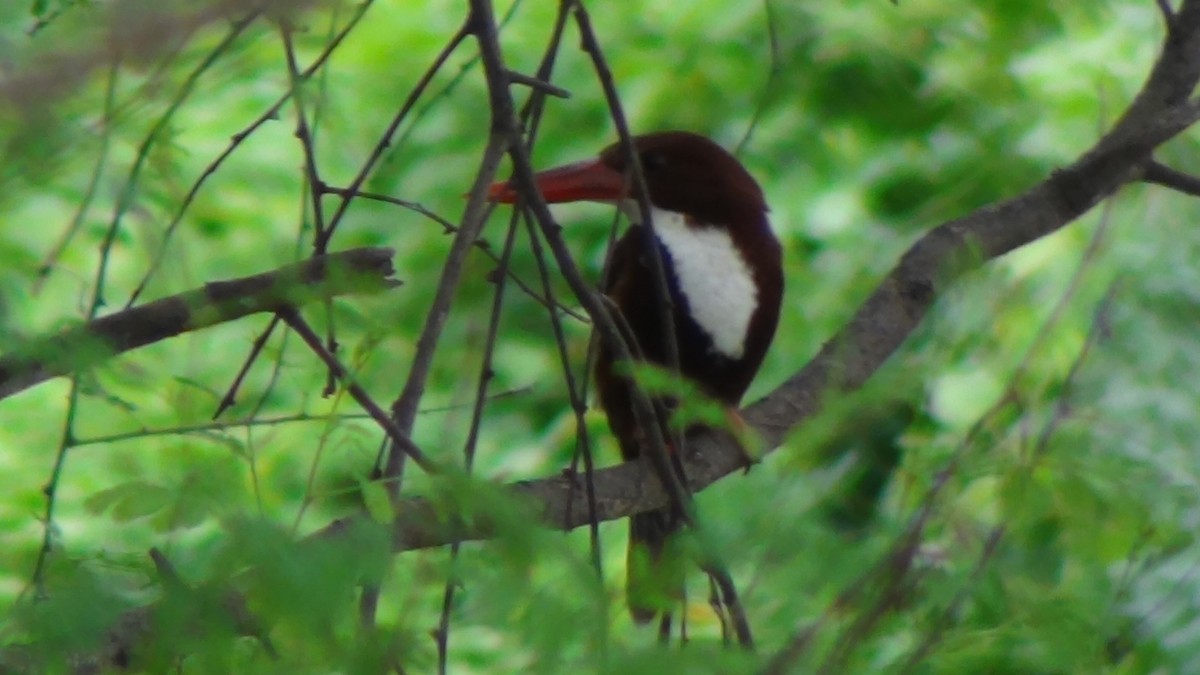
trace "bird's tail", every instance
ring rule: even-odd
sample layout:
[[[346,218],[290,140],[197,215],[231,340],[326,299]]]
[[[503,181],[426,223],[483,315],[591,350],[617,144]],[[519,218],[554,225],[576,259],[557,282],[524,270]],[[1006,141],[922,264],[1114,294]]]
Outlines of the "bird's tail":
[[[627,556],[626,594],[628,607],[635,622],[641,624],[649,622],[661,613],[669,615],[672,609],[683,601],[684,579],[684,556],[678,534],[683,524],[675,506],[667,507],[637,514],[630,518],[630,538]]]

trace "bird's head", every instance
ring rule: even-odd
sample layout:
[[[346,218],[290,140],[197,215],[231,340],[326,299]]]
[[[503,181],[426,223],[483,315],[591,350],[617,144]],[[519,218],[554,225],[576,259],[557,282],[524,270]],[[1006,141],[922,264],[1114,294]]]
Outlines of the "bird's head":
[[[736,158],[711,140],[692,132],[668,131],[634,137],[633,144],[641,164],[650,202],[655,208],[684,214],[698,221],[713,225],[723,225],[760,219],[767,210],[762,191],[757,183]],[[566,165],[535,174],[538,186],[548,203],[591,201],[618,204],[633,217],[638,212],[629,159],[621,143],[615,143],[602,151],[597,158]],[[516,188],[510,181],[491,185],[488,197],[494,201],[511,204],[517,197]]]

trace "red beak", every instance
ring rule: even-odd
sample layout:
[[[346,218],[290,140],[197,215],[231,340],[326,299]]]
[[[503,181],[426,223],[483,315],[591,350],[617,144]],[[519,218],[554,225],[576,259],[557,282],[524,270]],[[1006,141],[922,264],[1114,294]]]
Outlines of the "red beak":
[[[623,175],[597,159],[592,159],[566,165],[537,173],[534,177],[541,192],[548,203],[556,203],[580,201],[595,201],[610,202],[619,200],[627,194],[626,183]],[[511,181],[493,183],[488,190],[488,199],[495,202],[510,204],[516,201],[518,194],[515,184]]]

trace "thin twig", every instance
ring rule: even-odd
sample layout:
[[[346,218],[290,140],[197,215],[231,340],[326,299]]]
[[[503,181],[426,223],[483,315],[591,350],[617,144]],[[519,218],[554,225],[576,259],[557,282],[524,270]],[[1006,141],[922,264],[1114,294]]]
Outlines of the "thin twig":
[[[280,110],[294,92],[288,91],[279,98],[265,111],[247,126],[233,135],[228,146],[211,162],[205,167],[189,189],[166,228],[150,267],[135,288],[124,306],[131,307],[141,295],[166,258],[166,251],[187,212],[205,183],[245,141],[266,123],[278,119]],[[303,78],[309,78],[320,69],[349,34],[359,23],[375,0],[362,0],[353,16],[308,68],[303,73]]]
[[[336,375],[352,396],[382,428],[396,447],[414,460],[422,469],[431,474],[439,473],[440,469],[432,460],[428,459],[420,449],[388,416],[383,410],[353,378],[331,353],[325,350],[320,338],[292,307],[285,307],[276,311],[280,317]]]
[[[340,203],[328,221],[328,227],[314,243],[314,253],[323,252],[338,225],[342,220],[353,198],[359,191],[393,140],[396,132],[433,79],[468,34],[465,23],[451,38],[424,73],[407,97],[354,177],[348,185]]]
[[[511,217],[499,265],[492,275],[495,288],[477,383],[474,403],[466,441],[463,450],[465,470],[469,476],[473,470],[479,434],[483,419],[484,407],[488,399],[487,390],[494,376],[493,359],[498,336],[504,297],[506,273],[510,261],[519,223],[519,213],[514,212]],[[455,592],[460,582],[453,573],[447,579],[443,593],[443,601],[438,626],[435,630],[438,656],[438,672],[444,675],[447,671],[449,652],[450,618]],[[456,541],[451,545],[449,570],[455,569],[461,543]]]
[[[100,133],[100,146],[97,153],[97,158],[86,187],[71,222],[39,266],[38,276],[33,285],[32,295],[38,295],[43,284],[54,269],[63,253],[81,228],[88,214],[109,157],[110,142],[113,130],[115,94],[120,70],[120,62],[115,59],[110,69],[105,91],[104,112],[99,123]]]
[[[216,420],[227,410],[236,404],[237,396],[253,365],[280,323],[278,315],[273,315],[269,323],[254,339],[251,344],[251,348],[213,412],[211,419]]]
[[[1164,165],[1156,161],[1152,161],[1145,165],[1142,181],[1149,183],[1164,186],[1188,195],[1200,197],[1200,178]]]
[[[753,112],[747,128],[739,142],[735,146],[733,153],[739,156],[750,143],[751,139],[767,108],[774,91],[777,79],[782,71],[781,49],[776,22],[775,14],[772,8],[772,0],[763,0],[763,4],[769,49],[769,63],[767,75],[758,103]]]
[[[570,98],[570,94],[567,90],[550,83],[537,77],[526,75],[508,68],[506,75],[510,82],[520,84],[540,91],[549,95],[564,99]]]
[[[356,195],[362,199],[392,204],[415,212],[441,225],[445,233],[452,234],[458,231],[458,226],[419,203],[387,195],[371,192],[360,192]],[[570,307],[553,301],[539,294],[510,268],[505,273],[524,294],[552,312],[559,311],[583,323],[588,323],[589,319],[585,315]],[[494,262],[498,263],[500,259],[487,240],[481,237],[472,244]],[[333,194],[344,195],[347,189],[325,186],[325,191]]]
[[[405,148],[414,133],[420,128],[420,124],[426,116],[437,109],[449,95],[453,93],[463,81],[480,63],[479,54],[473,54],[459,66],[458,70],[440,90],[426,97],[426,102],[410,115],[411,122],[398,137],[393,148],[393,152],[398,152]],[[512,19],[516,17],[522,4],[522,0],[515,0],[508,5],[506,13],[500,20],[500,26],[505,28]]]
[[[307,78],[301,74],[296,59],[294,45],[292,39],[293,27],[285,21],[279,27],[284,50],[290,89],[296,117],[296,127],[294,135],[301,144],[303,159],[303,171],[307,184],[314,229],[314,245],[324,237],[325,224],[321,201],[324,183],[320,176],[316,154],[315,140],[308,121],[307,104],[304,86]]]
[[[42,541],[35,564],[32,579],[32,584],[38,599],[47,597],[45,586],[45,575],[50,555],[52,551],[53,535],[57,530],[54,521],[55,508],[57,503],[57,488],[63,472],[67,455],[74,442],[74,425],[78,410],[80,389],[77,375],[72,373],[64,422],[49,479],[43,489],[46,501],[42,524],[43,532]]]
[[[74,439],[73,447],[109,444],[154,437],[187,435],[191,434],[211,438],[216,442],[227,442],[215,433],[240,429],[275,426],[299,423],[327,423],[331,421],[344,422],[372,419],[368,413],[335,413],[325,414],[297,413],[272,417],[260,417],[252,414],[240,419],[227,421],[214,421],[161,428],[142,428],[132,431],[79,438]],[[532,387],[527,385],[509,389],[489,395],[489,401],[497,401],[528,393]],[[455,403],[420,409],[422,415],[448,412],[470,407],[474,403]]]
[[[478,208],[471,220],[464,214],[464,223],[475,227],[465,227],[457,233],[432,305],[423,329],[403,391],[392,405],[390,422],[405,434],[410,433],[437,343],[461,269],[467,247],[477,239],[484,217]],[[469,34],[468,22],[464,22],[439,53],[411,91],[348,186],[322,237],[315,240],[314,251],[323,249],[347,210],[351,202],[395,138],[396,133],[436,75]],[[407,453],[400,452],[396,445],[384,439],[372,474],[383,479],[393,504],[399,499]],[[364,627],[372,628],[378,603],[379,589],[377,585],[366,585],[360,597],[359,604],[360,620]],[[480,174],[486,170],[481,165]]]
[[[131,307],[160,268],[166,258],[166,252],[174,234],[182,223],[185,215],[209,177],[215,174],[223,164],[251,135],[268,122],[278,119],[279,111],[292,96],[294,91],[289,90],[249,125],[233,135],[230,143],[213,161],[209,163],[193,183],[164,232],[162,240],[148,270],[132,292],[125,307]],[[251,349],[212,415],[215,420],[235,403],[238,392],[254,363],[279,323],[277,317],[273,317],[265,329],[254,339]],[[306,79],[317,73],[366,14],[375,0],[363,0],[342,30],[337,32],[310,66],[303,71],[301,79]],[[278,376],[277,368],[271,379]]]
[[[462,223],[447,254],[434,298],[416,345],[409,372],[402,392],[392,405],[392,418],[400,429],[411,430],[438,344],[449,313],[449,308],[461,279],[467,253],[477,238],[485,221],[487,188],[494,179],[505,150],[506,140],[494,134],[485,149],[467,204]],[[391,449],[382,475],[389,481],[389,492],[394,501],[399,499],[399,489],[395,479],[402,471],[402,455]]]
[[[585,417],[588,407],[586,398],[587,392],[586,367],[583,376],[578,382],[571,368],[570,355],[562,322],[552,310],[548,314],[560,364],[565,380],[568,397],[575,420],[576,446],[571,468],[573,474],[577,469],[577,458],[582,458],[584,469],[584,485],[588,503],[588,513],[592,514],[589,531],[593,568],[600,574],[602,561],[598,521],[595,517],[595,487],[593,481],[594,464],[592,443]],[[548,299],[553,300],[553,291],[543,250],[536,227],[529,218],[525,218],[530,244],[541,278],[544,293]]]
[[[678,343],[674,321],[675,311],[674,301],[670,293],[660,240],[655,235],[648,190],[640,156],[633,143],[633,135],[626,120],[611,70],[608,65],[591,24],[590,17],[582,3],[576,2],[573,11],[580,32],[582,49],[588,54],[605,95],[606,102],[627,162],[627,168],[639,209],[640,224],[648,235],[644,239],[645,250],[655,282],[655,299],[660,317],[663,342],[666,348],[666,367],[673,373],[679,373]],[[658,404],[654,413],[659,431],[652,431],[649,425],[638,424],[650,441],[648,449],[655,466],[663,471],[663,480],[685,488],[679,491],[680,500],[676,505],[684,522],[692,525],[695,518],[695,508],[690,495],[686,493],[686,476],[679,476],[677,480],[669,477],[678,471],[674,457],[684,450],[683,435],[670,433],[667,416]],[[669,453],[663,440],[670,440],[676,447],[676,453]]]
[[[101,255],[91,308],[87,318],[93,318],[100,305],[104,303],[104,285],[107,278],[108,254],[120,231],[124,215],[132,208],[137,195],[142,170],[153,147],[167,129],[175,114],[191,95],[203,74],[232,48],[237,39],[261,13],[261,8],[257,8],[231,24],[227,33],[187,77],[163,114],[158,118],[137,149],[134,162],[122,187],[110,222],[101,246]],[[127,306],[132,306],[132,297]]]
[[[594,513],[595,501],[593,445],[585,417],[587,410],[588,376],[591,366],[590,358],[594,350],[589,349],[582,376],[577,380],[574,373],[562,321],[555,311],[554,293],[550,278],[550,272],[537,228],[526,212],[521,208],[525,225],[547,303],[548,314],[575,424],[576,444],[569,470],[572,474],[577,474],[580,458],[583,464],[584,488],[590,514]],[[550,37],[537,72],[538,79],[550,81],[562,42],[567,22],[575,0],[561,0]],[[545,110],[546,96],[536,90],[519,112],[520,123],[527,129],[527,147],[530,152],[536,142],[542,116]],[[602,578],[602,554],[598,520],[591,516],[589,530],[589,547],[593,568],[598,576]],[[578,314],[568,313],[578,319]]]
[[[301,146],[303,158],[303,171],[305,179],[305,193],[309,196],[313,227],[314,250],[321,254],[325,251],[318,250],[317,243],[324,238],[325,226],[322,202],[324,184],[318,168],[315,133],[308,121],[307,98],[304,88],[306,80],[299,71],[292,39],[293,28],[287,18],[280,21],[280,32],[284,50],[290,88],[292,92],[296,119],[295,135]],[[325,300],[326,349],[336,356],[339,347],[335,331],[336,324],[332,310],[332,300]],[[323,397],[331,396],[336,388],[336,378],[333,372],[328,371]]]

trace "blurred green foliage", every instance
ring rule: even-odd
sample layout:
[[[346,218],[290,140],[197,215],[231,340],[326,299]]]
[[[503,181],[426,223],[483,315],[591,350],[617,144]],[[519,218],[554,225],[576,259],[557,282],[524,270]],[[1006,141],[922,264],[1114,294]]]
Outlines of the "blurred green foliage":
[[[845,657],[844,672],[896,671],[929,640],[916,672],[1193,672],[1200,667],[1200,593],[1196,593],[1198,487],[1200,238],[1192,199],[1135,185],[1077,224],[994,263],[960,283],[866,390],[837,400],[751,473],[728,478],[697,496],[708,537],[733,568],[761,649],[757,655],[723,648],[700,575],[693,580],[688,649],[663,649],[627,620],[622,604],[624,524],[601,525],[603,579],[591,569],[588,532],[545,532],[492,484],[555,474],[571,461],[576,429],[545,308],[508,284],[489,390],[501,396],[487,406],[474,465],[480,480],[442,484],[409,470],[404,489],[500,521],[498,540],[466,545],[452,565],[443,549],[389,557],[380,531],[359,532],[345,549],[307,550],[295,540],[370,501],[381,520],[380,494],[361,494],[382,435],[344,395],[321,397],[326,373],[298,340],[276,331],[223,421],[308,415],[305,421],[203,428],[268,319],[254,318],[146,347],[81,376],[67,459],[57,484],[45,603],[32,603],[47,483],[64,431],[68,383],[60,379],[0,402],[0,588],[8,641],[35,641],[52,654],[93,644],[116,610],[164,595],[146,550],[161,548],[204,604],[235,578],[280,651],[275,663],[250,640],[203,639],[183,672],[374,672],[394,657],[415,673],[432,670],[443,584],[457,583],[450,633],[451,672],[735,672],[753,670],[807,624],[821,626],[799,669],[814,670],[871,606],[870,590],[837,602],[875,567],[918,512],[938,474],[955,462],[923,533],[915,587]],[[860,1],[835,3],[589,3],[634,130],[691,128],[734,148],[764,185],[787,257],[788,287],[779,335],[749,399],[772,390],[817,351],[913,240],[933,225],[1029,187],[1088,147],[1136,92],[1164,34],[1154,3]],[[120,308],[155,264],[143,300],[283,265],[310,253],[313,223],[293,102],[242,140],[240,134],[289,89],[280,31],[265,20],[251,24],[196,77],[194,90],[167,112],[231,29],[229,21],[180,10],[163,26],[112,3],[40,1],[0,5],[0,350],[84,317],[97,281],[100,248],[124,194],[131,196],[107,260],[101,313]],[[464,2],[376,2],[302,91],[321,177],[331,187],[348,185],[427,66],[462,22]],[[404,287],[378,298],[347,298],[306,313],[316,325],[335,324],[343,360],[384,405],[399,393],[450,242],[441,224],[392,204],[355,199],[332,246],[391,245]],[[438,74],[364,186],[457,221],[489,130],[485,81],[469,39]],[[439,350],[413,438],[442,462],[461,461],[495,285],[486,279],[496,263],[473,251]],[[540,166],[589,156],[615,138],[601,90],[570,25],[552,79],[573,96],[549,100],[533,157]],[[533,73],[554,23],[555,2],[502,6],[504,55],[513,69]],[[597,279],[613,220],[609,208],[582,204],[557,210],[580,264]],[[314,60],[360,6],[332,0],[294,18],[300,67]],[[356,630],[355,585],[384,578],[378,633]],[[540,289],[536,260],[522,231],[511,261],[516,276]],[[1195,171],[1196,141],[1183,137],[1162,152],[1164,162]],[[565,318],[572,367],[581,372],[589,327]],[[166,228],[232,138],[237,146],[197,192],[168,241]],[[598,412],[586,419],[606,464],[617,456]],[[507,211],[498,212],[483,235],[494,253],[502,248]],[[161,641],[176,644],[192,633],[168,625]]]

